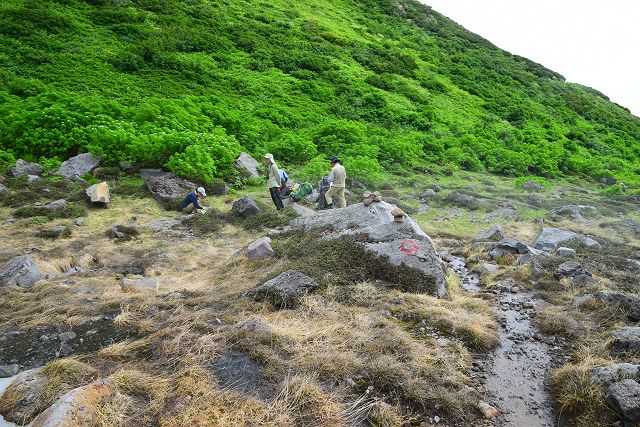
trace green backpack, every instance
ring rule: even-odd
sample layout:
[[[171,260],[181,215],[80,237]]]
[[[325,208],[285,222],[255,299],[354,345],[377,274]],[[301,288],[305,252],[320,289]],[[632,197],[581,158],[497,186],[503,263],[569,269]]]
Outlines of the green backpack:
[[[291,197],[294,201],[298,202],[313,191],[313,186],[309,183],[304,183],[300,185],[300,186],[296,191],[292,192]]]

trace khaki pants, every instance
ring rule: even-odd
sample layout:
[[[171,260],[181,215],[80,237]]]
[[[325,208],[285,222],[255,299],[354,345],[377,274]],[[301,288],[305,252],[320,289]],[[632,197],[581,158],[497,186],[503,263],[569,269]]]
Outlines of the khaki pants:
[[[346,207],[345,188],[343,187],[337,187],[331,186],[329,190],[325,194],[325,199],[328,204],[332,204],[334,196],[336,199],[337,207],[342,208]]]
[[[182,211],[182,212],[187,213],[191,213],[195,210],[195,206],[194,203],[190,203],[190,204],[183,208]]]

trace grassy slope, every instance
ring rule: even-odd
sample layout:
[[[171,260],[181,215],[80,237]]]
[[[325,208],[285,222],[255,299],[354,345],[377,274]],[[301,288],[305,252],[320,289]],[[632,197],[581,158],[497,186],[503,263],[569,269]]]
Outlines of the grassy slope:
[[[290,165],[303,164],[317,155],[341,154],[355,177],[376,180],[382,171],[406,173],[432,164],[509,174],[615,176],[636,184],[639,153],[640,121],[593,90],[565,82],[559,75],[522,58],[512,56],[416,2],[363,1],[265,2],[145,1],[10,1],[1,4],[0,56],[2,88],[0,92],[0,144],[20,157],[66,156],[85,149],[103,153],[108,162],[125,159],[144,164],[165,164],[170,157],[221,126],[251,152],[272,151]],[[318,177],[318,161],[308,163],[301,176],[305,178]],[[213,162],[226,162],[226,157],[213,152]],[[227,170],[225,163],[216,172],[219,176]]]

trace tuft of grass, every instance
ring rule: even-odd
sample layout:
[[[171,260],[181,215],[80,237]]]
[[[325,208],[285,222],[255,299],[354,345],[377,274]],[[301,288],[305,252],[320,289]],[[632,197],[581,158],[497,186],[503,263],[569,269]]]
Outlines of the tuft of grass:
[[[215,209],[210,209],[204,214],[199,214],[197,213],[183,221],[183,224],[189,228],[195,235],[206,235],[218,232],[224,226],[224,215],[219,211]]]
[[[558,335],[568,337],[574,337],[579,335],[582,329],[580,324],[575,318],[578,313],[569,313],[565,307],[557,306],[549,306],[537,310],[535,316],[534,321],[537,328],[543,333],[551,335]]]
[[[138,177],[120,176],[110,190],[110,195],[125,198],[142,198],[148,196],[149,192],[144,183],[143,179]]]
[[[579,361],[567,364],[555,370],[551,377],[551,390],[556,400],[560,413],[572,416],[575,425],[604,426],[612,425],[615,418],[614,414],[605,402],[602,389],[591,381],[591,372],[595,367],[602,366],[606,362],[587,352]]]
[[[277,210],[272,206],[264,203],[260,201],[256,201],[262,211],[246,218],[241,218],[236,212],[232,210],[227,213],[226,218],[231,224],[238,225],[248,230],[257,231],[267,228],[275,228],[286,225],[299,215],[292,207],[287,207],[281,211]]]

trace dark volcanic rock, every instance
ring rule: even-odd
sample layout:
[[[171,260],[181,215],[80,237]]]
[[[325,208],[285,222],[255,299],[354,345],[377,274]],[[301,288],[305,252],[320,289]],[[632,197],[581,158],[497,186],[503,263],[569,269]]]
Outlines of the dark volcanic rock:
[[[254,199],[249,196],[245,196],[240,199],[235,201],[232,206],[232,209],[237,212],[240,216],[244,218],[261,212],[261,208],[257,204]]]
[[[615,331],[611,334],[613,341],[612,339],[611,345],[612,351],[618,354],[623,354],[630,353],[637,354],[640,350],[640,327],[626,326]]]
[[[175,174],[170,173],[148,178],[145,182],[147,188],[155,199],[166,207],[173,208],[177,208],[177,204],[181,199],[185,198],[188,193],[195,191],[196,186],[194,183],[178,177]]]
[[[609,290],[598,291],[597,298],[606,304],[620,307],[626,313],[630,320],[635,321],[640,321],[640,298]]]
[[[49,228],[43,229],[39,231],[38,235],[43,238],[49,238],[54,239],[63,237],[67,237],[71,235],[71,232],[69,228],[65,226],[55,226]]]
[[[605,395],[605,399],[609,406],[615,410],[625,421],[636,422],[640,421],[640,384],[634,380],[630,379],[628,379],[612,384]]]

